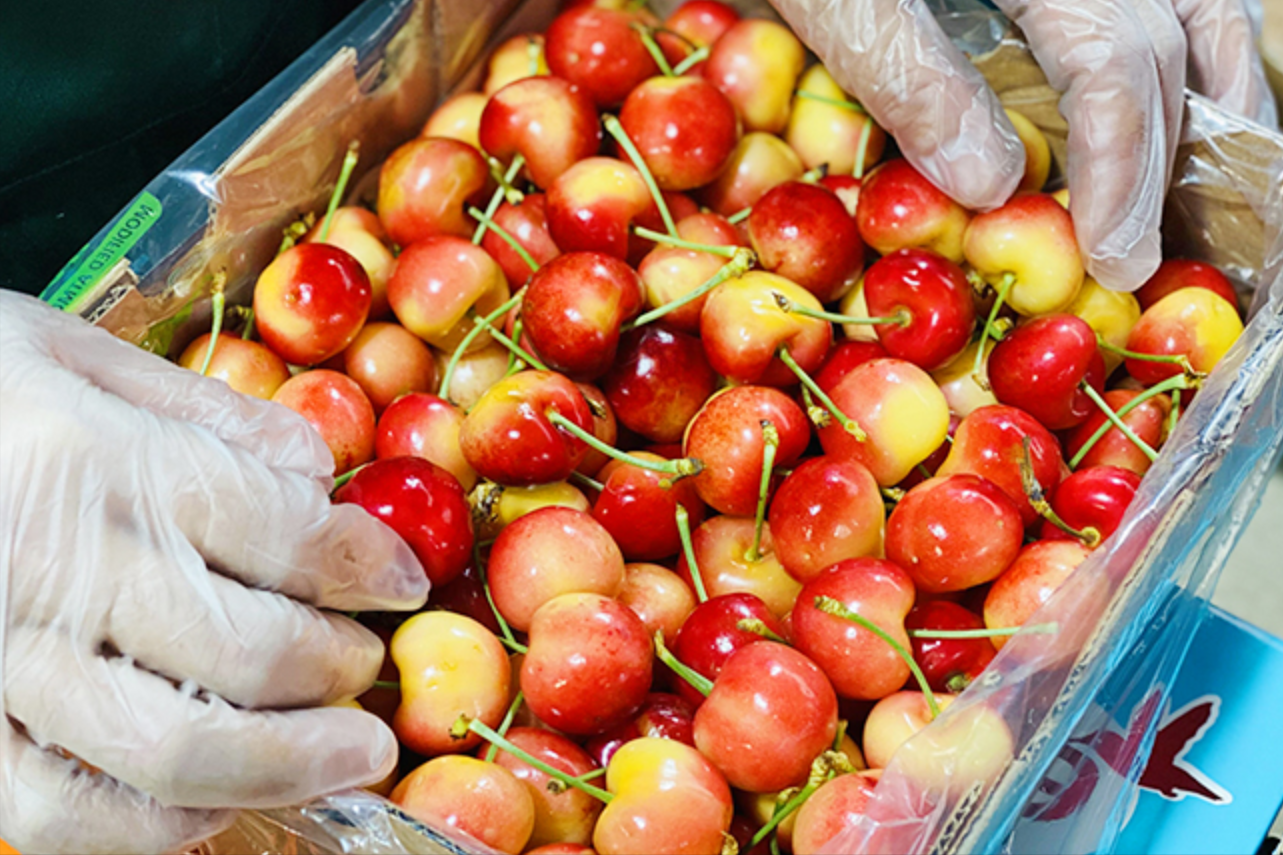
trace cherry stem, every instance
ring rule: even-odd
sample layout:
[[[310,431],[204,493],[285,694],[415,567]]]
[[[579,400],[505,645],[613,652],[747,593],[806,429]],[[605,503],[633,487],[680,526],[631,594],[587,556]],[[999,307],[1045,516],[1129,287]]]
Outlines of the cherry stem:
[[[451,383],[459,362],[468,348],[486,327],[479,322],[463,338],[453,352],[445,370],[440,387],[442,396],[448,401],[453,402],[449,393]],[[524,295],[524,289],[516,294],[481,320],[488,324],[502,317],[514,308],[519,305]]]
[[[1020,472],[1023,489],[1031,506],[1045,519],[1064,532],[1079,540],[1087,549],[1094,549],[1101,541],[1101,532],[1096,528],[1088,525],[1081,530],[1073,528],[1056,513],[1047,500],[1040,484],[1034,474],[1030,450],[1031,438],[1025,435],[1022,439],[1022,456],[1020,462]]]
[[[343,486],[349,481],[358,473],[367,466],[371,464],[366,463],[349,470],[334,479],[334,490],[337,490]]]
[[[673,76],[681,76],[691,68],[708,57],[710,53],[710,48],[706,45],[695,50],[685,58],[676,66],[673,69]]]
[[[662,305],[636,318],[622,327],[624,331],[636,328],[652,322],[702,297],[727,280],[740,277],[751,268],[756,261],[756,256],[751,249],[739,247],[735,249],[733,257],[705,282],[678,298]]]
[[[318,242],[325,243],[328,238],[333,217],[345,192],[348,183],[359,158],[359,141],[353,140],[349,145],[343,161],[340,173],[329,202],[319,235]]]
[[[863,114],[868,113],[862,105],[856,102],[844,99],[836,99],[801,90],[796,90],[795,96],[804,100],[809,100]]]
[[[803,183],[814,184],[828,175],[829,168],[827,163],[822,163],[803,173],[797,180]]]
[[[474,323],[483,328],[490,334],[492,338],[529,365],[541,371],[549,371],[548,367],[511,338],[494,326],[492,321],[488,321],[484,318],[474,318]]]
[[[843,413],[831,399],[815,382],[805,370],[801,368],[791,355],[786,347],[781,347],[776,356],[789,368],[821,403],[831,416],[838,421],[847,432],[860,442],[864,442],[868,439],[867,435],[857,422]]]
[[[604,489],[604,484],[583,473],[576,470],[571,472],[570,478],[576,481],[582,485],[601,493]]]
[[[736,628],[742,631],[755,634],[772,641],[783,644],[790,644],[787,640],[773,631],[759,618],[743,618],[737,622]]]
[[[678,233],[670,211],[649,168],[617,118],[613,115],[605,114],[602,119],[604,127],[626,152],[646,184],[656,204],[668,234],[673,237],[678,237]]]
[[[763,440],[763,463],[755,519],[754,537],[751,545],[745,556],[745,560],[754,564],[762,558],[761,543],[768,495],[773,472],[774,463],[780,440],[778,431],[769,420],[763,419],[760,423]]]
[[[847,732],[849,724],[848,720],[843,718],[838,720],[837,728],[831,750],[836,751],[841,751],[842,742]]]
[[[862,179],[864,174],[873,123],[872,119],[866,115],[864,124],[861,130],[853,172],[853,178]]]
[[[634,22],[631,27],[640,34],[641,41],[661,72],[666,77],[674,77],[674,71],[654,37],[653,33],[650,28],[640,23]]]
[[[505,737],[511,726],[517,712],[524,700],[524,696],[522,692],[518,691],[509,706],[504,717],[497,730],[498,734]],[[493,762],[499,748],[492,742],[487,751],[484,759],[488,762]]]
[[[508,355],[509,360],[507,369],[504,375],[505,378],[518,372],[526,367],[526,363],[518,358],[515,354],[510,351]],[[519,315],[515,320],[513,326],[513,339],[520,341],[523,330],[523,318]]]
[[[211,287],[212,317],[211,337],[207,346],[199,373],[203,376],[207,376],[221,331],[225,314],[226,302],[225,290],[226,274],[220,270],[214,277]]]
[[[835,749],[822,753],[812,761],[806,784],[794,793],[783,803],[777,802],[770,821],[755,834],[750,843],[750,847],[755,846],[768,836],[773,834],[780,823],[799,808],[818,788],[838,775],[851,773],[855,770],[846,755],[839,750]],[[780,793],[781,797],[790,790],[785,790]],[[773,842],[777,839],[772,835]]]
[[[1177,422],[1180,415],[1181,403],[1181,389],[1178,387],[1172,390],[1172,394],[1171,407],[1166,428],[1166,435],[1169,436],[1175,431]]]
[[[994,324],[998,314],[1016,280],[1015,274],[1009,272],[1004,274],[1000,283],[997,287],[995,300],[982,330],[976,353],[972,374],[973,381],[983,390],[987,392],[991,390],[987,375],[983,372],[986,355],[985,348],[986,342],[991,338],[998,340],[1001,336],[995,335]]]
[[[506,168],[502,162],[497,158],[487,155],[486,159],[489,166],[491,175],[497,184],[496,196],[501,191],[504,199],[512,205],[518,205],[524,200],[525,194],[514,185],[517,172],[512,169],[512,165]],[[523,156],[518,153],[514,158],[514,164],[520,162],[524,165]]]
[[[895,504],[903,500],[906,491],[904,489],[895,487],[883,487],[879,489],[885,501]]]
[[[470,206],[466,211],[479,222],[478,230],[474,235],[474,245],[479,245],[480,241],[477,236],[482,235],[487,228],[492,231],[514,250],[534,273],[539,269],[539,265],[526,249],[509,232],[494,221],[492,215]]]
[[[1022,631],[1032,634],[1055,634],[1060,630],[1057,622],[1036,625],[966,630],[914,629],[906,631],[911,638],[934,639],[976,639],[1013,636]]]
[[[1186,355],[1182,354],[1153,354],[1131,351],[1114,345],[1106,340],[1098,332],[1097,337],[1098,346],[1102,349],[1127,359],[1159,363],[1174,364],[1179,366],[1187,375],[1198,376],[1199,372],[1194,371]]]
[[[603,767],[594,769],[581,775],[574,776],[574,780],[584,782],[592,780],[606,774],[607,769]],[[564,792],[569,788],[568,785],[557,779],[552,779],[547,782],[546,788],[551,792],[555,794],[560,794]]]
[[[940,714],[941,710],[925,676],[909,651],[881,627],[859,614],[849,609],[838,600],[828,596],[817,596],[814,601],[814,607],[825,613],[848,620],[871,632],[889,645],[906,662],[918,683],[927,701],[932,720]]]
[[[567,431],[595,450],[624,463],[643,469],[681,478],[697,474],[702,468],[702,463],[694,458],[684,458],[655,461],[636,457],[607,444],[554,409],[550,408],[544,413],[550,423]]]
[[[748,206],[727,217],[728,222],[733,225],[741,222],[749,217],[752,211],[752,206]]]
[[[919,463],[914,465],[919,474],[926,479],[930,479],[935,476],[927,469],[923,463]]]
[[[481,586],[490,609],[500,629],[500,641],[508,648],[518,653],[524,654],[529,650],[526,646],[517,641],[510,627],[495,603],[489,586],[485,563],[482,559],[480,542],[474,543],[473,552],[474,561],[477,571],[478,580]]]
[[[907,308],[900,308],[893,317],[856,317],[814,309],[797,303],[778,292],[772,292],[775,303],[784,312],[840,324],[873,325],[883,325],[896,324],[904,329],[912,323],[912,315]]]
[[[609,805],[614,796],[608,792],[557,769],[520,748],[503,736],[479,720],[470,718],[466,715],[461,715],[452,727],[450,733],[453,738],[462,739],[469,731],[480,736],[492,745],[510,754],[530,766],[571,787],[578,789]]]
[[[399,681],[375,680],[370,688],[401,692],[401,685]]]
[[[297,244],[298,239],[304,236],[315,222],[314,216],[310,213],[301,219],[292,223],[283,230],[282,241],[277,250],[277,255],[282,254]]]
[[[1132,428],[1124,422],[1114,410],[1092,386],[1084,381],[1080,383],[1080,387],[1104,414],[1109,421],[1117,428],[1153,462],[1157,458],[1158,454],[1151,446],[1138,436]]]
[[[1177,393],[1182,389],[1196,387],[1197,383],[1185,375],[1175,375],[1146,390],[1119,408],[1115,413],[1120,419],[1147,400],[1171,390]],[[1108,421],[1099,427],[1068,463],[1069,469],[1075,469],[1091,449],[1114,425]]]
[[[689,514],[686,508],[679,501],[675,511],[675,517],[680,539],[698,602],[702,603],[708,601],[708,596],[696,558],[693,547],[689,521]]]
[[[255,313],[252,307],[246,307],[245,312],[245,325],[242,332],[241,338],[246,341],[252,341],[255,331]]]
[[[714,686],[714,682],[677,659],[665,646],[662,630],[657,630],[654,636],[654,642],[657,658],[667,666],[699,692],[706,697],[710,694]]]
[[[804,384],[801,388],[803,402],[807,415],[811,422],[818,428],[825,428],[830,424],[831,420],[828,411],[816,404],[810,391]]]
[[[489,202],[484,214],[477,213],[475,208],[469,207],[467,212],[480,221],[472,237],[472,244],[479,246],[488,227],[497,229],[492,220],[493,216],[511,188],[511,183],[524,165],[524,157],[519,153],[514,156],[511,164],[503,175]],[[509,240],[519,254],[523,254],[524,250],[516,246],[514,241]],[[537,269],[537,265],[528,260],[533,269]],[[508,199],[513,205],[518,204]]]
[[[632,229],[637,236],[665,245],[707,253],[727,258],[733,258],[739,248],[735,246],[723,246],[703,244],[693,242],[635,225]]]

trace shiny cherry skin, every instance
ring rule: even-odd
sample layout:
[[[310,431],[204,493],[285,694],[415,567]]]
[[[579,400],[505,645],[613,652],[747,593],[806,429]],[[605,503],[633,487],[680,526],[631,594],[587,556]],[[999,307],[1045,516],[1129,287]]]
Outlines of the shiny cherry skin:
[[[586,744],[586,750],[600,766],[607,766],[617,750],[629,741],[641,738],[663,738],[675,740],[694,747],[693,722],[695,707],[685,699],[677,695],[661,692],[651,692],[635,718],[605,733],[590,739]]]
[[[619,106],[639,84],[660,72],[633,25],[639,21],[631,12],[585,5],[569,9],[554,19],[545,34],[545,55],[552,74],[580,88],[599,109]]]
[[[1112,466],[1099,466],[1080,469],[1060,482],[1050,500],[1053,510],[1070,526],[1080,531],[1089,525],[1098,532],[1102,542],[1114,532],[1135,495],[1141,480],[1139,475],[1126,469]],[[1044,519],[1040,536],[1045,540],[1077,539]]]
[[[988,638],[956,639],[936,639],[911,637],[913,655],[933,691],[959,693],[975,680],[997,653]],[[942,600],[936,600],[917,604],[905,619],[906,630],[983,630],[986,626],[980,616],[958,604]]]
[[[907,322],[876,326],[879,340],[890,355],[911,362],[928,371],[945,366],[966,348],[975,325],[975,304],[971,286],[961,268],[934,252],[918,249],[904,249],[879,259],[865,272],[863,290],[870,317],[893,317],[903,314]]]
[[[782,636],[783,628],[763,601],[753,594],[739,593],[714,597],[696,607],[670,645],[673,654],[681,662],[709,679],[715,679],[730,656],[740,648],[762,640],[762,636],[738,626],[739,622],[748,619],[760,620],[771,631]],[[693,705],[700,705],[705,698],[684,680],[677,678],[675,682],[677,693]]]
[[[677,505],[685,506],[692,528],[704,520],[705,508],[690,478],[673,481],[670,476],[613,459],[596,475],[603,487],[593,504],[592,515],[612,536],[629,561],[655,561],[676,555],[682,546],[675,516]],[[659,463],[663,458],[647,452],[634,452],[635,457]]]
[[[848,277],[863,265],[864,248],[854,221],[839,198],[824,186],[795,181],[777,185],[754,204],[747,222],[747,230],[762,268],[786,278],[814,294],[822,304],[836,300]]]
[[[877,482],[867,468],[859,462],[821,455],[803,462],[782,482],[770,504],[769,519],[775,551],[789,574],[805,583],[827,568],[845,559],[881,555],[886,517],[884,501]]]
[[[821,367],[814,373],[813,378],[823,391],[828,393],[851,371],[860,365],[875,359],[886,358],[890,355],[879,342],[869,341],[846,340],[838,343],[832,348]]]
[[[1136,293],[1136,297],[1143,311],[1175,290],[1187,287],[1201,287],[1220,295],[1233,307],[1238,308],[1238,299],[1234,287],[1221,271],[1212,265],[1193,259],[1165,259],[1156,271]]]
[[[355,503],[388,525],[410,545],[433,585],[444,585],[460,575],[471,559],[473,536],[471,512],[466,495],[456,478],[443,468],[417,457],[399,457],[374,461],[357,472],[334,496],[336,503]]]
[[[505,751],[497,751],[492,762],[505,768],[526,786],[534,804],[535,824],[527,846],[531,848],[554,843],[573,843],[585,845],[591,841],[594,824],[604,805],[591,795],[572,787],[551,791],[548,786],[553,777]],[[529,727],[513,727],[505,735],[510,742],[552,767],[570,776],[584,775],[600,767],[590,755],[568,738],[545,729]],[[490,746],[483,744],[477,754],[483,759]]]
[[[615,362],[600,382],[619,423],[655,443],[679,442],[691,420],[717,388],[718,378],[708,362],[702,345],[696,337],[655,325],[646,325],[621,335]]]
[[[553,240],[548,228],[546,212],[546,196],[541,193],[527,194],[517,206],[504,201],[493,215],[493,221],[527,251],[538,265],[544,265],[560,254],[560,250]],[[533,272],[528,264],[496,231],[488,229],[482,238],[482,247],[497,261],[514,292],[528,280]]]
[[[619,114],[619,121],[652,173],[659,187],[664,190],[687,190],[702,186],[718,176],[739,139],[739,121],[733,104],[717,87],[700,77],[691,76],[673,77],[656,76],[644,81],[629,93]]]
[[[340,352],[356,337],[366,320],[371,304],[371,285],[366,271],[354,257],[338,247],[316,243],[296,245],[277,256],[261,274],[254,292],[254,308],[257,331],[265,344],[289,364],[312,365],[322,362]]]
[[[995,346],[988,357],[987,372],[994,394],[1000,402],[1023,409],[1050,430],[1071,429],[1086,420],[1097,408],[1082,385],[1089,385],[1098,393],[1104,392],[1105,366],[1093,329],[1084,321],[1074,315],[1061,313],[1036,318],[1017,327]]]

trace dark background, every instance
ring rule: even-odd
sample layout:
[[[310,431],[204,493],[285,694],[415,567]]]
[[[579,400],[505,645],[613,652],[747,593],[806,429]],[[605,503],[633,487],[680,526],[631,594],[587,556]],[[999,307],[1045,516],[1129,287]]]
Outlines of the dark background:
[[[37,294],[85,243],[174,159],[359,5],[358,0],[135,0],[120,4],[83,0],[4,1],[0,27],[0,287]]]

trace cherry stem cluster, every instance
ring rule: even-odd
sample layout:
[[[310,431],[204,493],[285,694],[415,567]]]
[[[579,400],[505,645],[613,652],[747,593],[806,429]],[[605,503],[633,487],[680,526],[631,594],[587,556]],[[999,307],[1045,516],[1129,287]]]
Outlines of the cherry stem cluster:
[[[488,325],[501,318],[514,308],[519,305],[524,295],[524,288],[483,318],[479,319],[474,328],[467,333],[453,352],[445,370],[440,387],[442,396],[448,401],[454,402],[450,395],[450,385],[459,362],[472,343]]]
[[[855,420],[846,415],[818,385],[791,355],[786,347],[781,347],[777,354],[782,363],[794,373],[802,383],[821,403],[831,416],[841,424],[844,430],[860,442],[865,442],[868,438],[866,433]]]
[[[1121,432],[1152,462],[1157,458],[1157,452],[1146,442],[1138,436],[1132,428],[1123,421],[1119,415],[1089,383],[1083,382],[1079,385],[1093,402],[1104,414],[1109,422]]]
[[[653,638],[657,657],[667,666],[699,692],[706,697],[710,694],[714,686],[714,682],[677,659],[665,645],[662,630],[657,630]]]
[[[999,312],[1016,280],[1015,273],[1005,273],[997,287],[994,302],[984,324],[978,344],[972,372],[972,377],[975,383],[984,391],[990,391],[991,388],[984,370],[984,365],[986,357],[986,344],[989,339],[1000,340],[1002,337],[995,328],[995,322]]]
[[[619,144],[626,152],[648,187],[669,235],[677,238],[678,233],[671,214],[652,173],[634,144],[627,134],[617,117],[607,114],[602,119],[605,129]]]
[[[932,720],[940,714],[941,710],[925,676],[909,651],[881,627],[863,616],[851,610],[838,600],[828,596],[817,596],[814,601],[814,607],[823,612],[850,621],[871,632],[891,647],[906,663],[916,679],[927,702]]]
[[[478,231],[473,236],[482,235],[486,229],[493,232],[512,248],[533,273],[539,269],[539,265],[524,246],[519,243],[509,232],[493,220],[493,216],[474,207],[468,206],[467,213],[479,221]]]
[[[706,281],[680,297],[639,316],[621,328],[626,331],[652,322],[702,297],[727,280],[740,277],[751,268],[756,261],[756,254],[750,249],[739,247],[735,248],[731,259]]]
[[[475,209],[470,207],[468,211],[479,223],[473,235],[472,240],[473,245],[480,245],[487,229],[496,229],[492,219],[506,195],[512,188],[511,183],[524,165],[524,157],[518,152],[505,173],[502,173],[499,183],[490,200],[484,215],[477,214]],[[519,254],[523,254],[524,250],[516,245],[515,241],[509,240]],[[510,204],[518,204],[510,198]],[[537,269],[537,265],[532,264],[532,269]]]
[[[778,431],[770,420],[764,419],[760,421],[763,443],[763,462],[755,518],[754,537],[751,545],[745,556],[745,560],[754,564],[762,558],[761,545],[767,502],[775,460],[780,440]]]
[[[1170,391],[1176,396],[1181,389],[1198,388],[1198,377],[1192,379],[1187,375],[1181,374],[1168,378],[1143,392],[1119,408],[1116,412],[1118,418],[1122,418],[1149,399]],[[1095,444],[1115,425],[1108,421],[1099,427],[1087,441],[1080,448],[1068,463],[1069,468],[1075,469]]]
[[[610,793],[574,776],[568,774],[535,757],[528,752],[518,747],[504,736],[477,719],[473,719],[465,715],[461,715],[451,728],[451,736],[457,739],[462,739],[470,732],[477,734],[492,745],[510,754],[528,765],[569,786],[580,790],[608,805],[614,796]]]
[[[680,76],[684,74],[697,64],[707,59],[710,54],[710,49],[707,45],[698,48],[681,61],[678,65],[673,68],[673,72],[674,76]]]
[[[318,241],[322,243],[327,241],[334,214],[337,209],[344,194],[352,173],[359,159],[359,141],[353,140],[348,146],[335,187],[331,195],[319,235]]]
[[[675,517],[680,539],[698,602],[703,603],[709,599],[695,555],[689,521],[689,514],[686,508],[679,501],[675,510]]]
[[[634,22],[631,27],[639,33],[641,41],[664,77],[675,77],[674,71],[656,40],[652,28],[638,22]]]
[[[1043,490],[1034,473],[1031,455],[1031,438],[1026,436],[1022,438],[1022,456],[1020,462],[1020,472],[1023,489],[1030,504],[1040,515],[1061,530],[1080,541],[1087,549],[1093,549],[1100,544],[1102,539],[1100,531],[1092,526],[1087,526],[1080,530],[1073,528],[1057,514],[1046,499]]]

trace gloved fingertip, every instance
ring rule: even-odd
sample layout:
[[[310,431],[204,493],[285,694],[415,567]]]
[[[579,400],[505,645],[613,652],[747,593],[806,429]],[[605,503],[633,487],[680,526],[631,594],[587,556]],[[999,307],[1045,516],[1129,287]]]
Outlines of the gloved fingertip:
[[[1154,230],[1146,233],[1127,253],[1123,254],[1097,248],[1084,250],[1084,261],[1087,273],[1106,288],[1114,291],[1133,292],[1142,286],[1157,270],[1162,261],[1161,238],[1158,231]]]
[[[1000,207],[1014,194],[1024,174],[1026,153],[1024,146],[1004,111],[998,106],[996,98],[990,96],[963,115],[958,133],[925,146],[916,145],[914,140],[900,140],[901,147],[910,162],[949,196],[968,209],[984,212]],[[987,102],[991,100],[997,109],[988,109]]]

